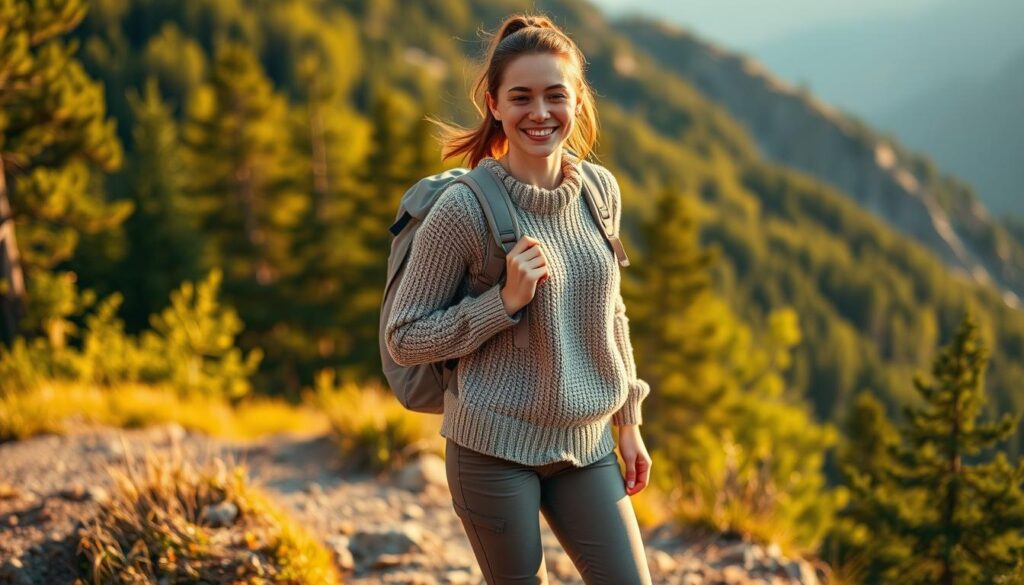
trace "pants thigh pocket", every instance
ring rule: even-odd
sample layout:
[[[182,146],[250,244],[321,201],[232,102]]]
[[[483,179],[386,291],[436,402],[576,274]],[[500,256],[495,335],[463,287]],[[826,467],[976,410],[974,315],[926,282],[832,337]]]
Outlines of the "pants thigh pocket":
[[[500,517],[483,514],[470,510],[453,499],[452,502],[456,512],[461,518],[478,526],[484,527],[499,533],[503,532],[505,527],[505,519]]]

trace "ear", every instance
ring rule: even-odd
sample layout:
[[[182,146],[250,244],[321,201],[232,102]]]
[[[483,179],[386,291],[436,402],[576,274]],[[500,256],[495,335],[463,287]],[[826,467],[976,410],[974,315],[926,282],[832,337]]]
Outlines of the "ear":
[[[500,120],[500,117],[496,113],[496,103],[492,95],[489,91],[485,91],[485,99],[487,106],[490,111],[492,115],[496,120]]]

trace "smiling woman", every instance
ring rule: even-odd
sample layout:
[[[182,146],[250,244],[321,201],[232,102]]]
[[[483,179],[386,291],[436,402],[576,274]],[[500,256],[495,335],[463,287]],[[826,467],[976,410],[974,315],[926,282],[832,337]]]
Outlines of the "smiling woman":
[[[584,57],[576,44],[546,17],[518,15],[506,19],[488,47],[486,64],[475,83],[470,98],[483,120],[476,128],[465,129],[431,118],[443,131],[444,159],[465,156],[473,168],[486,156],[500,157],[515,145],[530,142],[522,140],[528,128],[544,130],[558,125],[544,152],[550,156],[566,145],[582,159],[589,157],[597,140],[598,129],[595,103],[592,90],[584,75]]]
[[[510,62],[504,74],[504,80],[496,94],[507,99],[498,100],[489,90],[484,94],[493,119],[502,125],[502,130],[508,141],[508,165],[522,170],[526,179],[546,189],[552,189],[558,186],[552,182],[557,176],[558,165],[543,168],[529,163],[531,159],[546,159],[551,163],[558,163],[552,155],[575,130],[576,118],[582,107],[582,99],[572,86],[572,79],[579,77],[572,62],[548,53],[526,54]]]
[[[485,214],[494,212],[492,206],[482,206],[468,185],[455,181],[443,188],[418,227],[384,329],[384,340],[394,362],[403,366],[457,360],[454,389],[445,390],[441,433],[446,440],[446,471],[455,507],[488,584],[547,583],[538,512],[543,513],[588,585],[649,585],[651,580],[638,523],[630,498],[647,486],[652,462],[640,435],[641,405],[651,388],[637,376],[622,295],[619,267],[630,265],[620,247],[606,239],[599,224],[610,234],[618,234],[622,206],[617,181],[605,167],[586,161],[597,139],[596,110],[578,46],[546,17],[517,15],[507,18],[494,37],[472,97],[481,117],[478,127],[465,129],[441,123],[444,158],[464,156],[472,167],[484,167],[474,175],[505,188],[507,210],[523,234],[504,256],[504,278],[483,292],[468,294],[470,281],[492,265],[484,252],[491,236]],[[612,426],[618,427],[618,452],[627,469],[624,478],[616,457]],[[530,343],[518,345],[513,327],[522,323]],[[529,320],[521,312],[529,304]]]

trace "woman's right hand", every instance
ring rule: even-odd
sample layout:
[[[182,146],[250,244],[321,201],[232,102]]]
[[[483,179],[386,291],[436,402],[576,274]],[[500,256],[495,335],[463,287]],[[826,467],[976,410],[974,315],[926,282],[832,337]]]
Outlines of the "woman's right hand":
[[[501,297],[507,314],[512,315],[531,302],[535,295],[537,286],[549,277],[546,259],[541,248],[539,241],[525,234],[506,256],[506,282],[501,291]]]

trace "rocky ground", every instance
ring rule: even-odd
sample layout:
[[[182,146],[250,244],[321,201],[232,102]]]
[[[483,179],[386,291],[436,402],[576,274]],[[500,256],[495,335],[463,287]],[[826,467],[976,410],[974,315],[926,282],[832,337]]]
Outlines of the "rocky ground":
[[[93,518],[99,502],[108,497],[113,485],[106,466],[123,465],[127,458],[137,461],[146,449],[163,453],[177,445],[189,457],[202,461],[215,456],[246,465],[254,482],[269,492],[299,520],[316,531],[333,552],[346,584],[484,584],[448,491],[442,459],[427,455],[392,474],[380,477],[348,470],[327,437],[278,436],[247,443],[212,439],[171,426],[145,430],[90,429],[67,436],[43,436],[20,442],[0,444],[0,584],[62,585],[75,583],[76,526]],[[828,583],[825,563],[785,559],[775,547],[764,547],[718,535],[700,536],[664,525],[643,533],[655,585],[760,584],[772,585]],[[542,534],[548,571],[552,585],[583,584],[582,579],[541,516]]]

